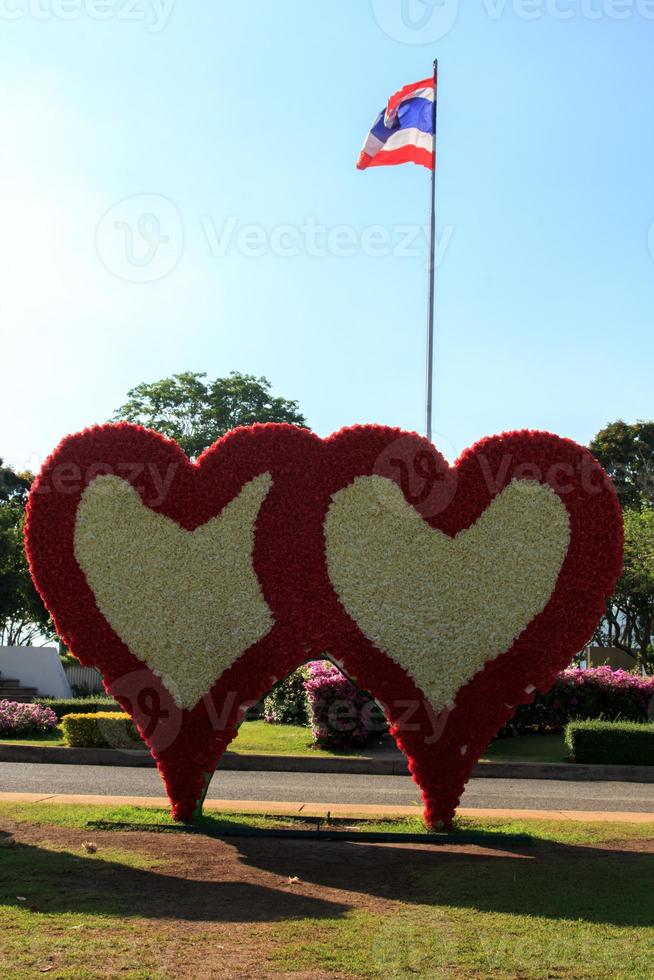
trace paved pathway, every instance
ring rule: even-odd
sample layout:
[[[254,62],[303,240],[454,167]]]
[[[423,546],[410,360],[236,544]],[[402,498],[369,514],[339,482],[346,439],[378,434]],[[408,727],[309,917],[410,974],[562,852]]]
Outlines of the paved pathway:
[[[409,777],[287,773],[225,772],[215,775],[209,790],[208,799],[245,800],[356,804],[406,805],[420,802],[420,792]],[[462,799],[462,806],[478,808],[513,808],[535,810],[574,810],[654,813],[654,784],[481,778],[471,780]],[[164,789],[156,770],[118,767],[0,763],[0,791],[53,794],[98,794],[115,796],[160,797]]]

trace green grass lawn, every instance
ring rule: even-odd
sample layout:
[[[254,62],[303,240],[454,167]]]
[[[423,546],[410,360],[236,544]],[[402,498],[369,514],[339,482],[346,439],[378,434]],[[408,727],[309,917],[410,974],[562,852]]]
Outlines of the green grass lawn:
[[[299,755],[323,756],[346,755],[364,756],[374,749],[374,743],[364,749],[329,751],[312,746],[311,729],[289,725],[272,725],[262,721],[243,722],[236,739],[229,745],[229,751],[246,754]],[[520,761],[561,762],[567,759],[568,754],[563,735],[547,735],[543,736],[517,736],[513,738],[498,740],[489,747],[483,758],[499,761]],[[59,731],[51,734],[25,739],[0,739],[0,743],[15,744],[64,745],[63,737]],[[385,744],[390,747],[388,739]]]
[[[649,979],[654,975],[653,825],[576,824],[554,821],[459,821],[457,830],[486,834],[484,846],[386,845],[230,838],[224,842],[195,835],[95,831],[87,821],[124,821],[136,825],[170,822],[166,812],[148,809],[0,804],[0,958],[4,975],[23,979],[45,971],[58,978],[126,977],[132,980],[193,976],[337,977],[382,980],[414,977],[516,980]],[[284,826],[288,820],[234,815],[207,817],[206,826]],[[357,821],[357,827],[415,831],[421,826],[418,818],[373,825]],[[80,842],[97,840],[97,853],[86,853]]]
[[[456,817],[452,833],[456,838],[468,835],[491,845],[510,844],[520,839],[533,846],[546,843],[573,845],[588,845],[609,844],[625,840],[654,842],[654,813],[651,822],[639,824],[627,824],[616,822],[588,822],[560,820]],[[90,823],[101,823],[103,831],[116,825],[115,833],[120,834],[128,824],[130,829],[149,828],[155,825],[163,830],[170,829],[183,837],[188,837],[184,826],[174,822],[167,808],[58,803],[0,803],[0,828],[6,819],[25,825],[79,829],[88,828]],[[221,813],[206,810],[197,825],[202,830],[218,834],[222,829],[291,828],[307,823],[307,818],[259,814]],[[364,819],[332,818],[329,824],[323,820],[323,825],[377,833],[388,832],[425,835],[447,843],[449,835],[445,833],[436,835],[425,826],[420,810],[417,806],[415,817]],[[311,830],[316,821],[308,818]]]
[[[295,726],[271,725],[261,721],[245,722],[240,728],[238,736],[230,746],[230,751],[245,753],[302,755],[308,753],[312,755],[329,754],[312,746],[310,729]],[[569,755],[563,735],[545,735],[543,736],[519,736],[495,741],[487,750],[483,758],[496,761],[506,761],[561,762],[566,761]],[[357,755],[365,755],[370,752],[370,748],[354,750]],[[390,741],[386,741],[386,745],[390,747]]]
[[[236,738],[229,746],[229,750],[238,753],[294,755],[329,756],[359,756],[368,754],[369,747],[348,749],[328,750],[314,746],[310,728],[288,725],[276,725],[261,721],[247,721],[242,724]]]
[[[311,728],[289,725],[274,725],[261,720],[244,722],[240,727],[237,737],[229,746],[229,751],[245,754],[266,754],[299,755],[309,754],[314,755],[327,754],[322,750],[312,747]]]
[[[560,763],[568,760],[569,754],[565,741],[564,734],[558,735],[529,735],[498,739],[490,745],[482,758],[497,761]]]
[[[13,738],[0,738],[0,744],[21,745],[64,745],[63,737],[59,731],[55,730],[54,732],[40,735],[32,735],[31,737],[23,739]]]
[[[300,755],[309,754],[313,756],[360,755],[366,751],[361,749],[330,751],[313,746],[310,728],[287,725],[273,725],[263,721],[248,721],[243,723],[236,738],[229,746],[229,751],[244,754]],[[64,745],[64,738],[58,730],[50,734],[21,739],[7,738],[0,738],[0,744],[27,745]]]
[[[329,824],[323,820],[323,825],[375,832],[386,831],[435,837],[446,843],[449,836],[476,834],[489,838],[488,843],[499,846],[518,838],[529,838],[528,843],[534,846],[545,843],[590,845],[632,840],[654,841],[654,813],[651,822],[634,824],[559,820],[456,817],[452,834],[435,834],[424,825],[420,809],[416,807],[416,817],[382,818],[375,820],[333,818]],[[116,834],[121,833],[127,824],[131,828],[159,826],[164,830],[168,827],[186,837],[185,827],[173,820],[167,808],[157,807],[83,805],[68,803],[0,803],[0,828],[3,821],[11,820],[17,823],[42,827],[64,827],[83,830],[91,823],[101,823],[105,830],[116,824]],[[197,825],[201,830],[219,833],[221,829],[294,827],[307,821],[302,817],[284,817],[261,814],[223,813],[206,810]],[[315,821],[309,820],[312,828]]]
[[[229,746],[229,751],[246,754],[299,755],[309,754],[313,756],[354,755],[363,754],[361,749],[330,751],[313,746],[310,728],[287,725],[273,725],[263,721],[248,721],[243,723],[236,738]],[[0,738],[0,744],[27,745],[65,745],[62,734],[58,730],[50,734],[21,739],[7,738]]]

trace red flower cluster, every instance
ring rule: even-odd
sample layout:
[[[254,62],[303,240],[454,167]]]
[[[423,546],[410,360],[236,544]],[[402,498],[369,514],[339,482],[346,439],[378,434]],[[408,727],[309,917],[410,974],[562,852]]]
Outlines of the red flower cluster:
[[[611,484],[591,455],[573,443],[545,433],[518,432],[486,439],[467,451],[452,469],[426,440],[394,429],[370,426],[347,429],[325,440],[289,425],[258,425],[230,432],[192,464],[176,444],[138,426],[119,424],[93,428],[65,439],[44,465],[30,495],[25,539],[32,574],[64,642],[83,663],[96,666],[103,673],[106,688],[131,715],[153,754],[166,785],[176,820],[192,819],[219,758],[234,736],[247,708],[296,667],[327,652],[359,686],[371,692],[384,705],[395,736],[422,791],[429,825],[449,827],[466,780],[483,750],[519,704],[529,702],[535,689],[545,690],[591,636],[620,570],[622,541],[620,509]],[[428,524],[452,537],[472,525],[514,479],[548,484],[560,497],[570,518],[570,545],[551,598],[513,644],[460,688],[453,703],[437,715],[404,668],[377,649],[348,616],[330,581],[325,555],[324,522],[334,494],[364,475],[392,479]],[[191,711],[180,709],[159,677],[134,656],[105,619],[73,553],[77,510],[84,490],[98,475],[111,474],[126,480],[138,491],[144,504],[191,531],[218,515],[248,481],[263,473],[271,474],[272,485],[256,520],[253,566],[275,623],[270,632],[235,661]]]

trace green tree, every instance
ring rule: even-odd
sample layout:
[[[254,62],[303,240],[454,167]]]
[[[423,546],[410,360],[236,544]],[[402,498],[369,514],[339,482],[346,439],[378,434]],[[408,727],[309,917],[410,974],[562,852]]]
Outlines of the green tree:
[[[623,507],[628,508],[638,508],[643,501],[654,507],[654,421],[645,422],[639,421],[631,425],[619,420],[608,425],[597,434],[590,444],[590,450],[612,479]]]
[[[184,372],[153,383],[142,383],[128,392],[128,400],[115,413],[113,421],[126,421],[143,425],[177,441],[191,459],[195,458],[220,437],[235,427],[261,422],[284,422],[306,427],[306,422],[296,402],[272,396],[270,383],[266,378],[232,372],[228,377],[207,381],[204,373]]]
[[[631,424],[619,420],[608,425],[597,434],[588,447],[612,479],[623,509],[625,536],[624,568],[614,594],[606,603],[606,614],[595,637],[598,641],[623,650],[633,656],[635,665],[654,670],[654,655],[652,647],[654,635],[654,421],[641,421]]]
[[[42,636],[52,637],[53,633],[50,618],[33,584],[29,571],[23,543],[23,531],[25,515],[25,506],[33,476],[27,473],[19,474],[9,467],[3,465],[0,459],[0,645],[11,646],[29,645]]]
[[[641,509],[625,509],[624,514],[625,545],[623,573],[618,581],[614,595],[606,603],[606,618],[600,626],[598,637],[599,641],[623,650],[634,657],[634,664],[649,670],[654,668],[653,640],[654,636],[654,509],[644,505]]]

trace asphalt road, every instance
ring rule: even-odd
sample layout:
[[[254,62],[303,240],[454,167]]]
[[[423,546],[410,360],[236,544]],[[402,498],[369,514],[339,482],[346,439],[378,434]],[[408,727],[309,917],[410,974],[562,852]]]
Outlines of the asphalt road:
[[[223,771],[215,775],[208,792],[209,799],[258,800],[299,802],[404,805],[420,802],[420,793],[410,777]],[[654,812],[654,784],[482,778],[471,780],[462,799],[462,806],[483,808],[558,809]],[[155,769],[49,764],[0,763],[0,791],[52,794],[95,794],[121,796],[163,796],[165,791]]]

